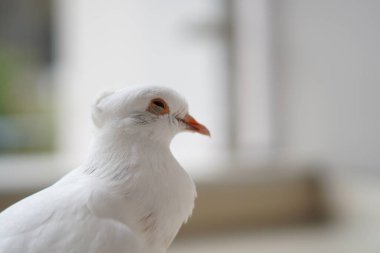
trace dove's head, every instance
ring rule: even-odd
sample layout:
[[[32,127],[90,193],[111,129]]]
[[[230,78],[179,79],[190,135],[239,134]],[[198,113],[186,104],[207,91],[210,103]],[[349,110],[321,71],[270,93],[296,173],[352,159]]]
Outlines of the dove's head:
[[[196,121],[188,112],[188,105],[185,99],[175,91],[164,87],[155,86],[153,87],[146,87],[130,89],[126,88],[110,92],[105,92],[100,95],[93,105],[92,117],[95,125],[101,132],[108,132],[121,133],[125,136],[130,137],[135,136],[139,138],[148,138],[149,140],[169,143],[176,134],[183,131],[190,131],[199,133],[205,135],[210,135],[209,130],[204,126]]]

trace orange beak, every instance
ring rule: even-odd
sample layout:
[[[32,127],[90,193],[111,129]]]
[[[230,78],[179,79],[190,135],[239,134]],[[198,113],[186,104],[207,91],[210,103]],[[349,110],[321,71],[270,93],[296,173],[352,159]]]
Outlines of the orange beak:
[[[203,135],[210,136],[210,133],[208,129],[203,125],[197,122],[191,115],[188,114],[182,119],[179,120],[181,121],[187,125],[187,129],[188,129],[195,132],[199,133]]]

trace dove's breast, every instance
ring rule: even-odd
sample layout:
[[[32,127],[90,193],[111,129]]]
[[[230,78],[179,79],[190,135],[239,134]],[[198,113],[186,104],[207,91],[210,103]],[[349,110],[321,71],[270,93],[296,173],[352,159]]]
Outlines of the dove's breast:
[[[166,250],[171,243],[183,223],[187,221],[192,212],[196,195],[195,185],[191,178],[182,168],[174,158],[170,157],[165,159],[157,159],[153,164],[149,159],[140,162],[138,167],[130,168],[126,176],[126,181],[119,186],[119,189],[109,190],[105,191],[104,200],[90,201],[97,206],[91,207],[98,215],[114,213],[111,215],[131,227],[134,232],[144,239],[145,252],[150,252],[149,249],[154,248],[156,252],[166,252]],[[115,193],[110,195],[110,191]]]
[[[174,170],[170,173],[168,173],[166,177],[162,178],[157,177],[156,180],[161,180],[162,184],[156,188],[158,189],[153,196],[152,202],[155,206],[142,217],[141,223],[145,225],[144,230],[148,238],[153,241],[156,240],[161,242],[166,248],[170,245],[181,226],[191,216],[194,205],[194,200],[196,196],[195,186],[192,180],[182,168],[178,166],[178,169]]]

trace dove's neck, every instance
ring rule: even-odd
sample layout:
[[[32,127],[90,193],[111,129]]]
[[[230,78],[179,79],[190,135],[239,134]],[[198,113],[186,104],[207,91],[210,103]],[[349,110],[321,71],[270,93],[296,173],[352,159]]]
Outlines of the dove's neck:
[[[168,144],[164,142],[157,142],[152,140],[146,136],[142,135],[132,135],[109,132],[99,133],[94,140],[88,157],[83,167],[83,169],[86,173],[114,180],[121,180],[135,169],[137,164],[154,164],[157,159],[169,158],[169,159],[173,157]]]

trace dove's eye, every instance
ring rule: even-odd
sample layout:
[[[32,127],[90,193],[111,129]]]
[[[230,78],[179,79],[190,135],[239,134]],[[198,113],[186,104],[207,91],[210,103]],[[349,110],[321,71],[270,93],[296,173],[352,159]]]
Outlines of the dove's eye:
[[[159,100],[156,100],[152,101],[153,104],[163,109],[165,108],[165,105],[163,101]]]
[[[147,109],[147,111],[148,111],[156,115],[163,115],[169,113],[169,108],[167,104],[163,99],[159,98],[152,99]]]

